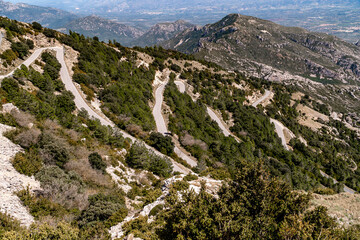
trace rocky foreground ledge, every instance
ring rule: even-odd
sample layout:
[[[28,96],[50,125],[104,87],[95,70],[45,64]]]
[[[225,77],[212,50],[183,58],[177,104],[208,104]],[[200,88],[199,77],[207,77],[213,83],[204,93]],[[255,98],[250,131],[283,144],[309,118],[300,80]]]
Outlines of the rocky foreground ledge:
[[[16,192],[28,187],[33,190],[40,189],[40,183],[33,178],[35,177],[29,177],[19,173],[12,165],[11,160],[18,152],[22,151],[21,147],[15,144],[2,135],[6,132],[14,129],[15,128],[6,125],[0,124],[0,212],[6,213],[20,221],[21,225],[28,227],[34,222],[34,218],[30,214],[26,207],[21,203],[20,199],[16,196]]]

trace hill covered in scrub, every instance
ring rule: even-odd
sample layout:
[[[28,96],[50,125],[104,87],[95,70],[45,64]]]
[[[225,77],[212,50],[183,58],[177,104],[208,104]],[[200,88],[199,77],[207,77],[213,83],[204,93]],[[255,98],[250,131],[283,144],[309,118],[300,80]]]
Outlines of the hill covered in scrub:
[[[54,237],[58,239],[112,239],[134,235],[143,239],[176,239],[180,237],[198,239],[264,238],[269,239],[310,238],[316,239],[324,237],[357,239],[360,233],[356,226],[343,226],[341,217],[334,219],[329,216],[326,209],[320,206],[311,208],[311,193],[335,194],[349,188],[360,192],[358,164],[360,160],[359,134],[355,122],[352,126],[344,119],[331,117],[332,111],[330,106],[292,87],[246,76],[238,72],[228,72],[217,65],[182,53],[161,48],[125,48],[115,41],[107,43],[72,32],[68,35],[34,24],[20,23],[0,17],[0,27],[5,36],[1,42],[0,126],[9,130],[4,135],[6,145],[0,149],[0,161],[23,177],[3,179],[14,188],[0,187],[9,198],[0,205],[0,236],[4,239],[24,238],[31,239]],[[18,222],[11,199],[17,199],[29,216],[27,222]],[[155,108],[157,100],[162,102],[159,115]],[[35,183],[28,187],[26,175]],[[0,173],[7,170],[0,165]]]
[[[170,48],[214,62],[229,70],[237,70],[249,76],[254,76],[295,86],[331,105],[338,111],[360,111],[358,103],[359,97],[359,60],[360,47],[330,35],[308,31],[300,28],[282,26],[272,22],[253,17],[236,14],[230,14],[214,24],[209,24],[201,28],[189,29],[162,44],[165,48]],[[344,103],[339,106],[339,102]]]

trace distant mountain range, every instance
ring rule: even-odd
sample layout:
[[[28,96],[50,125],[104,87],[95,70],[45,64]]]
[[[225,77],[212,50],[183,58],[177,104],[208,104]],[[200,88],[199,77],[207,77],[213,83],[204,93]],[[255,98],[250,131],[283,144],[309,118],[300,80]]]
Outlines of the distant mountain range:
[[[155,45],[163,41],[168,40],[172,38],[177,34],[184,31],[185,30],[196,27],[195,26],[195,25],[182,20],[178,20],[178,21],[171,23],[161,23],[157,24],[144,34],[133,41],[131,43],[132,46],[140,46],[142,47]]]
[[[261,0],[252,2],[246,1],[225,0],[220,4],[214,1],[195,0],[191,1],[154,1],[147,0],[131,2],[124,0],[99,1],[95,0],[90,1],[76,0],[72,1],[22,0],[26,2],[50,7],[40,7],[21,3],[15,4],[0,0],[0,15],[25,22],[39,22],[44,26],[65,32],[70,29],[91,37],[97,35],[101,40],[106,41],[114,39],[126,46],[150,46],[173,37],[182,31],[192,26],[189,22],[200,24],[206,24],[220,19],[230,12],[244,12],[248,15],[261,17],[286,26],[299,26],[312,31],[329,33],[353,43],[357,41],[360,37],[359,17],[360,5],[359,1],[335,1],[319,0],[287,1],[283,0],[265,1]],[[51,7],[59,7],[71,11],[71,13]],[[95,13],[101,17],[88,16],[82,15]],[[187,23],[181,21],[173,23],[179,19],[186,19]],[[18,2],[17,0],[11,2]]]
[[[14,4],[0,0],[0,15],[5,16],[9,18],[24,22],[33,22],[35,21],[41,23],[43,26],[51,28],[58,28],[63,26],[67,23],[79,17],[72,13],[57,9],[53,8],[43,7],[19,3],[18,4]]]
[[[185,0],[181,1],[175,0],[156,0],[158,1],[148,0],[133,1],[127,0],[81,0],[63,1],[41,0],[12,0],[12,2],[22,2],[45,6],[49,6],[63,9],[69,11],[77,12],[85,14],[94,13],[101,14],[106,13],[148,13],[151,11],[158,14],[165,11],[180,11],[187,12],[207,10],[209,14],[224,9],[240,10],[241,9],[265,9],[278,7],[285,8],[303,8],[323,6],[339,6],[360,5],[358,1],[345,0],[341,1],[323,0],[271,0],[273,1],[263,0],[250,1],[248,0],[225,0],[221,1],[207,0]]]
[[[136,38],[140,37],[144,32],[136,28],[129,26],[114,21],[108,20],[97,16],[91,15],[93,16],[88,16],[83,18],[79,18],[72,21],[66,24],[65,27],[66,31],[71,30],[90,37],[98,36],[102,41],[114,40],[114,39],[121,43],[126,45]]]
[[[0,0],[0,15],[24,22],[38,22],[46,27],[57,29],[65,33],[71,30],[90,37],[98,36],[101,41],[115,40],[126,46],[132,45],[145,46],[149,46],[154,45],[162,41],[167,40],[173,37],[184,30],[196,26],[181,20],[171,23],[170,22],[157,24],[148,31],[120,23],[116,21],[110,20],[94,15],[83,17],[81,17],[72,13],[57,9],[48,7],[41,7],[20,3],[14,4]]]

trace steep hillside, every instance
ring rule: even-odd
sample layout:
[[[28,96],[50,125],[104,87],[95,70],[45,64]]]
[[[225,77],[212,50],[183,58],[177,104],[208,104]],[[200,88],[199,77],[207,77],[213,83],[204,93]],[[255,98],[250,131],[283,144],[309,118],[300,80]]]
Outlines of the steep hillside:
[[[73,19],[79,18],[74,14],[61,10],[52,8],[42,7],[31,5],[19,3],[18,4],[14,4],[1,0],[0,1],[0,16],[5,16],[9,18],[24,22],[40,22],[43,26],[51,28],[58,28],[63,26],[70,21],[75,20]]]
[[[195,27],[196,26],[192,24],[182,20],[178,20],[178,21],[171,23],[159,23],[154,26],[148,31],[138,38],[131,42],[132,47],[133,46],[141,46],[139,47],[151,46],[155,45],[163,41],[168,40],[172,38],[179,33],[187,29]]]
[[[344,212],[337,213],[337,221],[329,217],[326,209],[320,206],[310,209],[310,195],[302,191],[330,194],[346,191],[354,193],[360,190],[359,130],[345,122],[344,117],[331,119],[329,106],[309,96],[297,92],[294,88],[223,70],[219,65],[159,47],[127,48],[115,41],[104,43],[95,38],[86,38],[77,33],[63,34],[36,24],[31,25],[0,18],[0,31],[6,33],[2,42],[1,68],[6,65],[5,73],[0,74],[0,124],[1,129],[0,172],[5,172],[0,188],[3,195],[0,207],[0,239],[50,239],[114,239],[139,237],[143,239],[175,239],[182,238],[201,239],[245,238],[278,239],[301,238],[357,239],[360,233],[356,227],[339,225],[340,219]],[[27,182],[34,183],[23,189]],[[229,228],[218,228],[225,225]]]
[[[101,41],[115,40],[123,44],[127,44],[134,39],[142,35],[144,33],[140,30],[114,21],[108,20],[97,16],[91,15],[93,16],[89,16],[82,18],[76,19],[73,21],[66,24],[65,29],[77,32],[86,36],[92,37],[97,36]]]
[[[269,80],[283,82],[294,85],[315,97],[329,103],[338,111],[353,111],[360,112],[360,108],[358,104],[359,97],[360,71],[359,73],[360,50],[358,46],[345,42],[335,37],[325,34],[309,32],[303,29],[298,28],[284,27],[271,22],[252,17],[235,14],[227,16],[217,23],[194,29],[189,29],[163,44],[164,47],[178,50],[185,53],[192,53],[196,56],[217,63],[227,69],[239,71],[251,76],[255,76]],[[343,107],[337,105],[342,100]]]
[[[358,62],[360,61],[359,55],[360,49],[353,45],[331,36],[324,34],[309,32],[303,29],[297,28],[284,27],[271,22],[251,17],[234,14],[226,17],[217,23],[193,30],[193,28],[185,32],[163,45],[180,51],[204,56],[220,64],[227,69],[254,72],[263,70],[261,65],[266,65],[282,71],[287,71],[293,74],[309,76],[313,74],[320,78],[324,78],[330,80],[339,80],[348,84],[351,80],[355,81],[359,81],[360,75]]]

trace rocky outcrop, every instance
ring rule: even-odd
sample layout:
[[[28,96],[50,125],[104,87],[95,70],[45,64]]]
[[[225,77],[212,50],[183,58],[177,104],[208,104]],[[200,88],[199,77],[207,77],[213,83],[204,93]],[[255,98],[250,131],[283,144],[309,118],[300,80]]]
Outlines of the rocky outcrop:
[[[171,185],[176,182],[182,180],[186,176],[182,173],[181,175],[175,176],[165,180],[163,185],[161,189],[163,194],[155,201],[145,206],[137,212],[133,212],[126,217],[122,222],[110,228],[109,232],[110,232],[112,239],[123,238],[124,234],[122,227],[125,223],[133,220],[140,216],[146,216],[150,217],[148,221],[153,221],[153,217],[149,216],[151,210],[156,206],[160,204],[165,204],[165,197],[169,194]],[[223,182],[219,180],[215,180],[207,177],[198,177],[198,179],[187,182],[189,183],[189,191],[192,191],[197,194],[201,191],[201,185],[204,184],[207,192],[215,196],[216,196],[221,187]],[[181,195],[180,191],[177,193]],[[108,173],[112,171],[110,170],[109,172],[107,168]]]
[[[23,226],[29,226],[35,220],[29,213],[26,207],[23,206],[19,198],[15,195],[16,192],[28,187],[32,190],[40,189],[40,183],[33,178],[35,177],[29,177],[18,173],[12,165],[11,160],[18,152],[22,151],[21,147],[13,143],[2,135],[7,131],[11,130],[14,128],[1,124],[0,125],[0,212],[6,213],[15,218],[19,220]]]

